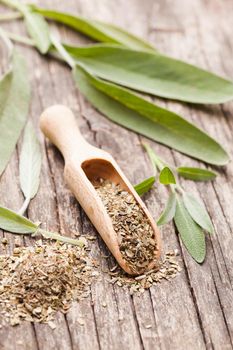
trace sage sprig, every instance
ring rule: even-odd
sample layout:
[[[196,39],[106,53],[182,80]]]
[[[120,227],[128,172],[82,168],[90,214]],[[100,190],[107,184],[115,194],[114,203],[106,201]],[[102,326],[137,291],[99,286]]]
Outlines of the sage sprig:
[[[41,166],[41,152],[39,144],[34,130],[31,122],[28,122],[24,132],[24,134],[22,146],[20,156],[19,168],[20,172],[20,186],[25,198],[23,205],[18,213],[23,215],[27,208],[31,199],[35,196],[38,190],[39,186]]]
[[[101,112],[110,119],[115,122],[152,139],[178,150],[188,155],[206,162],[212,164],[222,165],[227,163],[229,158],[226,152],[217,142],[195,126],[178,115],[168,110],[161,108],[124,88],[102,80],[95,77],[80,66],[76,66],[73,71],[74,78],[79,89],[90,102]]]
[[[117,85],[107,82],[94,76],[79,64],[75,62],[58,39],[51,36],[52,43],[64,59],[72,69],[74,79],[79,89],[90,102],[101,112],[113,121],[130,129],[176,149],[184,153],[213,164],[224,165],[228,160],[228,156],[226,152],[217,142],[195,126],[178,115],[163,108],[159,107],[126,89]]]
[[[78,246],[83,247],[85,244],[84,240],[80,239],[74,239],[52,232],[39,228],[39,225],[11,210],[7,208],[0,206],[0,229],[4,230],[8,232],[20,234],[31,234],[31,236],[36,236],[41,235],[45,238],[54,240]]]
[[[124,47],[94,46],[84,48],[74,47],[67,48],[78,60],[84,64],[89,71],[102,78],[134,89],[162,97],[195,103],[211,103],[213,104],[226,102],[233,98],[233,83],[204,70],[176,59],[168,57],[159,53],[152,48],[150,44],[146,43],[142,40],[114,26],[98,21],[89,20],[64,13],[51,10],[41,9],[34,6],[34,10],[48,18],[55,20],[89,36],[96,40],[107,43],[119,43],[138,51],[128,50]]]
[[[164,225],[173,219],[183,242],[191,256],[199,263],[204,261],[206,252],[205,243],[205,236],[203,230],[210,233],[214,232],[213,225],[203,202],[198,199],[191,194],[184,191],[184,190],[175,178],[174,173],[175,169],[171,170],[166,162],[156,155],[149,145],[144,145],[152,162],[154,167],[157,167],[160,172],[159,178],[161,183],[170,187],[170,194],[164,210],[157,221],[157,225]],[[179,175],[178,171],[175,175]]]
[[[92,72],[80,58],[76,62],[62,45],[57,45],[53,43],[58,51],[67,63],[72,67],[74,78],[77,83],[78,87],[90,102],[102,113],[112,120],[130,129],[180,151],[188,155],[209,163],[219,165],[223,165],[227,163],[229,159],[228,155],[224,149],[213,139],[192,124],[176,114],[147,101],[130,91],[118,85],[106,81],[96,77]],[[176,77],[183,74],[184,79],[183,83],[186,91],[189,72],[184,69],[184,75],[178,63],[178,70],[175,75]],[[122,47],[110,47],[109,50],[125,50],[132,56],[131,50]],[[142,51],[142,55],[151,55],[157,59],[159,55],[155,53]],[[194,81],[201,81],[201,77],[196,76],[191,83],[193,90]],[[218,84],[211,78],[209,86],[215,86]],[[138,67],[147,65],[142,59]],[[166,71],[166,69],[159,70],[160,63],[155,70],[158,71]],[[9,0],[9,4],[17,2],[15,0]],[[179,88],[175,86],[174,90],[179,92]],[[208,83],[207,75],[203,79]],[[229,87],[230,81],[227,84],[227,92]],[[216,91],[223,91],[221,87]],[[4,3],[8,3],[8,0],[3,0]],[[168,78],[165,73],[165,82]],[[167,59],[162,59],[163,63]],[[103,66],[106,66],[106,61]],[[170,62],[167,66],[170,67]],[[124,72],[123,76],[127,75]],[[203,91],[200,95],[203,96]]]
[[[135,36],[115,26],[101,22],[80,17],[61,12],[39,8],[35,6],[18,5],[18,1],[14,0],[0,0],[5,3],[12,6],[12,1],[24,15],[26,20],[31,19],[35,16],[34,21],[30,20],[28,27],[29,34],[34,38],[37,46],[42,53],[48,52],[49,44],[49,36],[44,21],[42,24],[41,15],[68,26],[77,31],[87,35],[93,39],[99,41],[106,43],[106,45],[96,45],[85,47],[78,47],[66,46],[67,50],[92,73],[106,80],[140,91],[166,98],[195,103],[205,103],[214,104],[226,102],[233,98],[233,82],[212,73],[181,61],[164,55],[155,50],[150,44]],[[46,49],[41,48],[41,43],[47,43]],[[39,40],[44,35],[44,41]],[[29,26],[32,22],[34,27]],[[113,46],[120,44],[124,46]]]

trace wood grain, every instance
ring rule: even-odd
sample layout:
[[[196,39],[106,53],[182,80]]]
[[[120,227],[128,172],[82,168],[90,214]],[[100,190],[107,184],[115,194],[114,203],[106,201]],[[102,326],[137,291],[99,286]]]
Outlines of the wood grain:
[[[214,222],[215,234],[207,238],[207,259],[202,266],[195,263],[185,250],[172,224],[161,228],[165,249],[179,249],[182,269],[180,276],[170,282],[165,282],[152,288],[141,296],[133,296],[119,287],[108,283],[106,274],[102,273],[99,280],[92,285],[91,296],[78,304],[74,304],[66,316],[58,314],[55,321],[57,327],[53,331],[46,325],[24,323],[14,328],[4,327],[0,329],[0,350],[37,349],[87,350],[150,349],[211,349],[228,350],[233,348],[233,235],[233,201],[233,163],[218,170],[219,175],[214,182],[196,184],[190,181],[183,181],[181,185],[203,199]],[[45,59],[33,50],[20,47],[27,59],[31,74],[32,94],[30,117],[37,129],[43,151],[43,166],[39,193],[29,206],[28,214],[31,219],[41,221],[45,227],[73,236],[77,231],[85,235],[96,235],[97,239],[90,243],[92,257],[98,261],[103,271],[114,264],[113,260],[104,258],[109,252],[75,199],[64,183],[63,176],[64,163],[58,151],[44,139],[38,128],[38,120],[42,110],[52,104],[61,103],[71,107],[78,118],[82,133],[88,142],[111,153],[132,183],[136,183],[152,175],[152,169],[140,143],[144,141],[149,142],[156,152],[173,164],[192,166],[204,165],[156,143],[152,142],[114,124],[94,110],[75,88],[69,68],[51,59]],[[176,0],[143,1],[139,0],[77,0],[59,1],[40,0],[40,5],[67,11],[117,24],[150,41],[162,52],[208,69],[233,80],[233,59],[232,20],[233,3],[229,0]],[[223,144],[232,156],[233,152],[232,134],[233,130],[233,102],[218,106],[195,106],[155,99],[159,104],[178,112],[204,129]],[[18,182],[18,152],[17,148],[0,182],[1,203],[17,210],[23,201]],[[154,218],[158,217],[167,197],[166,189],[156,186],[155,190],[145,196],[145,202]],[[60,32],[65,41],[75,43],[88,43],[87,39],[61,27]],[[3,24],[9,30],[25,33],[22,22]],[[6,233],[0,233],[8,237],[10,252],[14,244],[14,236]],[[1,67],[6,63],[5,52],[1,51]],[[33,240],[25,239],[25,244],[33,244]],[[84,325],[80,325],[79,318],[85,320]]]

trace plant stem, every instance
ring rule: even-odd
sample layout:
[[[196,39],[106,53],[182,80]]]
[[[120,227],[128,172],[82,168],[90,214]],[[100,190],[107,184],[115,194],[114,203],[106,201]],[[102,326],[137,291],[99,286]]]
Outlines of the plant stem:
[[[33,40],[30,39],[26,37],[10,32],[4,31],[5,35],[10,39],[13,41],[20,43],[25,45],[34,47],[35,45],[33,41]]]
[[[165,162],[159,157],[157,155],[151,148],[148,144],[143,144],[143,146],[147,152],[153,166],[155,170],[155,172],[157,171],[156,166],[160,171],[168,164]]]
[[[173,193],[176,193],[176,185],[174,184],[170,184],[170,188]]]
[[[163,169],[166,164],[167,163],[164,163],[155,153],[154,162],[155,162],[157,166],[160,171]]]
[[[30,198],[31,199],[29,196],[28,198],[26,198],[22,206],[18,212],[19,215],[23,215],[27,209],[30,202]]]
[[[36,233],[39,234],[41,234],[44,238],[49,239],[55,240],[66,243],[74,245],[76,245],[82,248],[85,244],[81,239],[73,239],[66,236],[63,236],[57,233],[52,232],[41,229],[38,229]]]
[[[7,6],[20,11],[22,10],[20,9],[26,5],[20,3],[19,1],[9,0],[0,0],[0,2]]]
[[[22,18],[22,14],[18,12],[14,12],[10,13],[2,14],[0,16],[0,21],[9,21],[17,19],[21,19]]]
[[[11,57],[13,50],[13,45],[10,39],[5,31],[0,28],[0,36],[3,40],[5,44],[6,45],[9,52],[9,56]]]
[[[179,192],[183,195],[185,192],[181,186],[181,185],[177,183],[176,185],[176,189],[179,191],[181,191]]]
[[[146,150],[153,166],[153,163],[160,171],[165,167],[163,166],[167,166],[172,169],[173,167],[170,166],[167,162],[162,159],[154,152],[149,145],[145,144],[143,144],[143,145]],[[169,185],[172,192],[175,193],[176,193],[177,189],[181,194],[184,194],[185,191],[183,190],[176,177],[176,184],[171,184]],[[176,169],[174,169],[175,171],[176,173]]]
[[[10,32],[8,32],[4,30],[4,38],[6,39],[6,38],[10,39],[15,42],[21,44],[32,47],[35,47],[34,41],[27,37],[26,37]],[[67,58],[65,61],[64,55],[62,56],[60,51],[59,53],[54,50],[51,49],[48,54],[52,57],[60,61],[64,62],[64,61],[70,65],[68,66],[75,65],[74,61],[73,61],[72,57],[68,57],[70,58],[70,63],[67,62]],[[61,44],[60,44],[65,52],[70,56]],[[3,31],[0,27],[1,32]],[[56,50],[58,51],[57,47]],[[1,34],[0,32],[0,37],[1,35]],[[71,62],[72,59],[72,64]],[[2,36],[3,38],[3,35]]]
[[[52,43],[57,50],[58,52],[64,60],[72,69],[74,68],[76,64],[74,60],[57,38],[52,34],[50,35],[51,41]]]

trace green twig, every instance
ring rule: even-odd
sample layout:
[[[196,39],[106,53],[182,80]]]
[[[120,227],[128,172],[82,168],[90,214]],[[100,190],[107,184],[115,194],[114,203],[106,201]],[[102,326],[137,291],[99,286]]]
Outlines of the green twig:
[[[159,157],[157,155],[151,148],[148,144],[142,144],[145,149],[147,152],[152,164],[155,169],[155,173],[157,171],[156,166],[160,171],[168,164],[165,162]]]
[[[7,34],[4,30],[0,28],[0,36],[4,42],[9,52],[9,56],[11,57],[13,50],[13,45],[10,39]]]
[[[0,0],[0,3],[4,3],[3,4],[14,9],[16,9],[20,11],[21,11],[22,8],[25,7],[25,4],[21,4],[19,1],[9,0]]]
[[[71,56],[66,50],[57,37],[56,37],[52,34],[50,34],[50,38],[52,43],[58,52],[64,60],[72,69],[74,68],[76,64],[74,60]]]
[[[177,193],[176,192],[177,185],[176,184],[172,184],[171,183],[170,188],[173,193]]]
[[[9,21],[17,19],[21,19],[23,17],[21,13],[17,12],[13,12],[11,13],[1,14],[0,16],[0,20],[1,22],[5,21]]]
[[[18,212],[19,215],[23,215],[27,209],[30,202],[30,198],[31,199],[29,196],[28,198],[26,198],[22,206]]]
[[[10,39],[15,42],[29,46],[33,47],[35,46],[34,42],[30,38],[19,35],[15,33],[4,31],[5,35]]]
[[[159,169],[159,171],[163,171],[161,170],[166,166],[167,166],[172,169],[176,172],[176,168],[175,170],[174,167],[169,165],[169,164],[158,156],[151,148],[148,144],[143,144],[143,146],[147,152],[152,164],[153,165]],[[182,194],[185,192],[179,183],[176,176],[176,184],[170,184],[169,186],[172,192],[175,193],[176,193],[177,190]]]
[[[186,192],[184,190],[178,182],[176,185],[176,188],[182,195]]]
[[[60,235],[60,234],[48,231],[42,229],[38,229],[35,234],[37,235],[38,234],[43,236],[44,238],[49,239],[50,239],[66,243],[79,246],[81,248],[85,246],[85,244],[83,240],[79,239],[73,239],[69,237]]]

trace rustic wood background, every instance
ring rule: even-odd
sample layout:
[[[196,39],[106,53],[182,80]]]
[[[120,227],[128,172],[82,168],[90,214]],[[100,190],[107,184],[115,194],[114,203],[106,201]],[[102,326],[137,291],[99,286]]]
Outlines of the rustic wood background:
[[[202,198],[210,212],[217,233],[207,239],[207,259],[202,266],[195,263],[185,250],[172,224],[164,226],[161,231],[165,250],[177,248],[180,252],[182,271],[178,277],[170,282],[165,281],[139,296],[130,296],[129,292],[108,283],[104,272],[98,281],[92,285],[90,298],[74,305],[66,315],[58,313],[55,322],[57,327],[53,331],[48,325],[24,323],[17,327],[0,327],[0,350],[41,350],[56,349],[63,350],[128,349],[132,350],[147,349],[232,349],[233,339],[233,238],[232,234],[233,222],[233,166],[231,162],[226,168],[218,169],[219,175],[215,182],[194,184],[190,181],[182,181],[182,185]],[[208,69],[227,77],[233,79],[233,59],[232,18],[233,4],[231,0],[144,0],[66,0],[40,0],[40,5],[94,18],[117,24],[150,41],[162,52]],[[151,166],[140,144],[142,138],[138,135],[112,123],[92,108],[75,88],[69,69],[54,60],[42,57],[34,49],[19,47],[27,59],[30,70],[32,93],[30,116],[38,130],[38,119],[43,109],[54,103],[62,103],[72,108],[76,115],[83,134],[90,143],[109,151],[116,159],[132,183],[137,183],[152,174]],[[31,203],[28,212],[30,219],[42,221],[49,229],[72,235],[77,231],[86,234],[96,235],[95,230],[63,182],[63,160],[57,150],[45,140],[37,130],[43,151],[43,166],[39,193]],[[233,103],[216,106],[195,106],[161,101],[161,105],[165,105],[178,112],[207,131],[224,145],[231,155],[233,151],[232,133],[233,129]],[[23,199],[19,189],[18,164],[19,144],[0,182],[1,204],[16,210],[21,206]],[[165,147],[147,140],[159,154],[173,164],[199,166],[197,162]],[[145,197],[146,203],[155,218],[159,215],[167,197],[166,189],[157,188]],[[91,243],[91,254],[99,261],[102,268],[106,270],[111,262],[102,257],[108,251],[99,237],[97,241]],[[87,39],[61,26],[61,34],[67,41],[75,43],[86,43]],[[4,25],[6,29],[25,35],[23,24],[19,21]],[[14,235],[3,233],[11,243],[10,250],[14,245]],[[5,59],[1,50],[1,68]],[[31,244],[33,240],[25,239],[25,244]],[[84,326],[78,321],[84,318]]]

